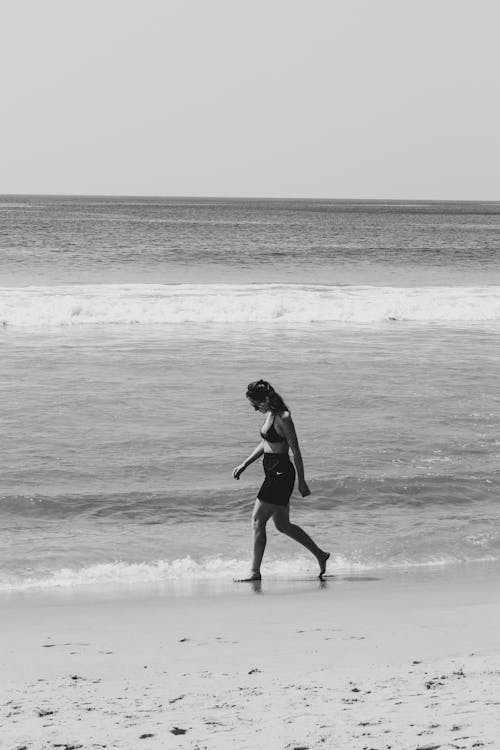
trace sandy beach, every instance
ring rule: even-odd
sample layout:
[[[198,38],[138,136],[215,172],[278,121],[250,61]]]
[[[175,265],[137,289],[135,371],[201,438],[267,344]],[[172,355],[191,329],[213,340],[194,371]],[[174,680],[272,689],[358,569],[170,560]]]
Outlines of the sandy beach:
[[[260,591],[244,586],[193,590],[140,587],[126,590],[100,588],[19,594],[2,599],[1,708],[1,747],[10,750],[25,748],[260,748],[368,750],[500,747],[500,674],[498,569],[480,564],[457,569],[328,578],[322,585],[317,581],[263,581]]]

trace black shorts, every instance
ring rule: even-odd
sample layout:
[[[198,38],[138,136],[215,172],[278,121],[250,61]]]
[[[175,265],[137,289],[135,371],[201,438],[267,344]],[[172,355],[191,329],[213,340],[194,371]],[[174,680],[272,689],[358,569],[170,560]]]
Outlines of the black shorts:
[[[257,496],[259,500],[275,504],[281,506],[288,506],[295,482],[295,469],[289,458],[288,454],[264,453],[263,464],[265,474],[265,478]]]

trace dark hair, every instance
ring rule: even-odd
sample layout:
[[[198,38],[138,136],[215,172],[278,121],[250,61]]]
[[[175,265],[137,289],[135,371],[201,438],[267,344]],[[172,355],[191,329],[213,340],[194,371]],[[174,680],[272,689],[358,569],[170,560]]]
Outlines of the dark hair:
[[[282,398],[267,381],[259,380],[249,384],[247,388],[246,397],[258,403],[263,403],[266,399],[272,412],[277,413],[289,410]]]

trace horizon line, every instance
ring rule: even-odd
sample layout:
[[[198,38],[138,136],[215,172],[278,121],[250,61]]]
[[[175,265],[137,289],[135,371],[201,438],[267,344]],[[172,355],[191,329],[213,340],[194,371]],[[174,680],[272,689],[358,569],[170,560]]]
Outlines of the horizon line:
[[[500,199],[456,198],[398,198],[380,197],[376,198],[370,197],[357,198],[353,197],[344,198],[332,197],[303,197],[281,196],[255,196],[241,195],[235,196],[213,195],[174,195],[121,193],[38,193],[29,192],[25,193],[0,193],[1,198],[24,198],[31,197],[54,198],[121,198],[179,200],[214,200],[237,201],[288,201],[305,202],[309,201],[350,202],[359,202],[428,203],[500,203]]]

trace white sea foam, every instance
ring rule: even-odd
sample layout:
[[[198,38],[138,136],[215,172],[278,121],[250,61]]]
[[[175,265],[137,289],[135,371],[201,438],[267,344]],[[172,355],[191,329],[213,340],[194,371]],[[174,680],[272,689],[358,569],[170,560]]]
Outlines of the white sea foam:
[[[5,577],[0,580],[0,592],[10,592],[37,589],[71,588],[91,585],[166,583],[189,584],[199,582],[229,582],[234,578],[248,573],[248,560],[231,559],[217,556],[198,561],[188,557],[171,560],[157,560],[152,562],[132,563],[121,561],[96,564],[81,568],[62,568],[45,577]],[[496,562],[499,558],[489,555],[478,558],[437,556],[422,560],[407,560],[365,561],[351,560],[342,555],[337,555],[330,558],[328,566],[328,574],[343,575],[368,573],[383,569],[434,568],[466,563],[489,562]],[[310,558],[300,556],[293,559],[271,559],[266,562],[264,577],[274,579],[292,579],[317,576],[317,566]]]
[[[159,285],[151,284],[105,284],[101,285],[79,285],[0,288],[0,325],[40,328],[56,326],[206,323],[268,323],[273,320],[288,323],[328,322],[368,324],[394,320],[419,322],[458,323],[500,322],[500,286],[452,287],[418,287],[340,286],[289,284],[251,284],[247,285],[199,284]]]

